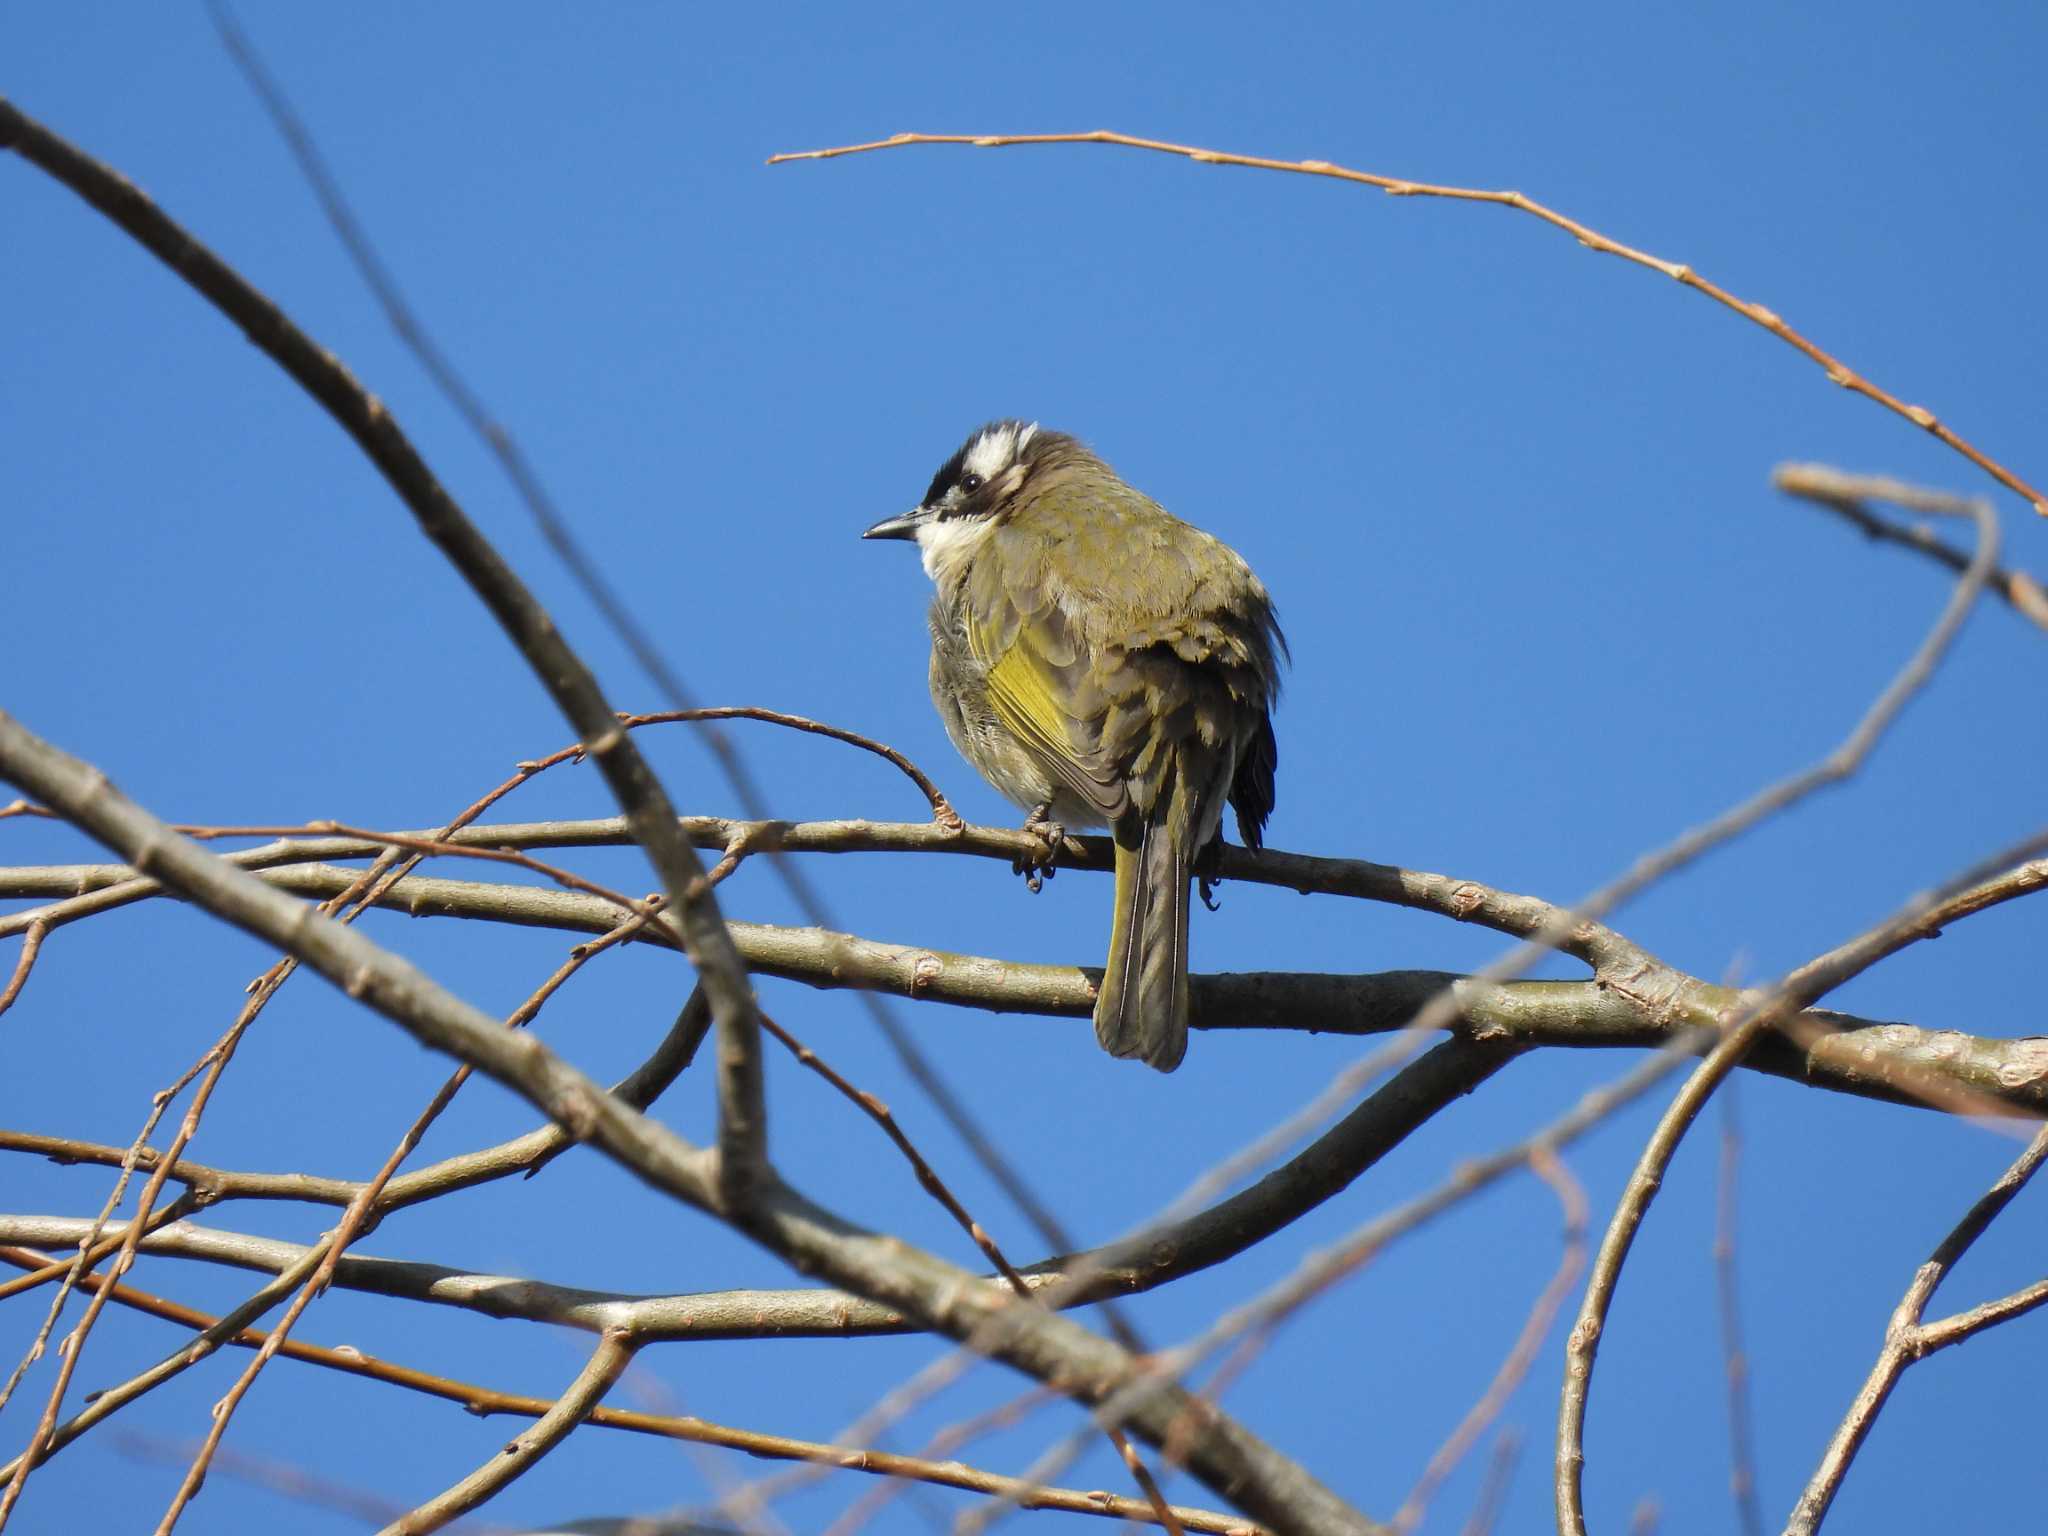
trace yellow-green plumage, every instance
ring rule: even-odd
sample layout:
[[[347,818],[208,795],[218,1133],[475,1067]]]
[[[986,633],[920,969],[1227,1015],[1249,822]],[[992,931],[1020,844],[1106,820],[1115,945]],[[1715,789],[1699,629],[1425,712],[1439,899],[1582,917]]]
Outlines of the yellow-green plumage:
[[[1269,717],[1283,644],[1265,590],[1236,553],[1128,486],[1076,440],[1013,421],[982,428],[940,472],[918,510],[870,529],[871,536],[917,537],[937,590],[931,613],[933,698],[954,744],[994,786],[1026,809],[1065,826],[1109,826],[1118,848],[1111,943],[1095,1011],[1096,1035],[1107,1050],[1171,1071],[1186,1045],[1189,888],[1197,856],[1217,836],[1225,802],[1235,803],[1241,836],[1255,847],[1272,804],[1275,755]]]

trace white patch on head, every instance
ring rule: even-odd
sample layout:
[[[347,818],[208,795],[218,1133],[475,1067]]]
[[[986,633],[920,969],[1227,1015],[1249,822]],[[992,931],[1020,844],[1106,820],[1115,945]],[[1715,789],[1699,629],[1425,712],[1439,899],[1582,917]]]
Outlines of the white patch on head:
[[[922,524],[915,530],[924,570],[935,582],[943,584],[959,564],[969,557],[980,541],[995,529],[996,519],[992,517],[933,519]]]
[[[1011,463],[1021,445],[1017,428],[1009,424],[1003,424],[982,433],[970,448],[962,466],[963,472],[977,475],[985,482],[993,479]]]

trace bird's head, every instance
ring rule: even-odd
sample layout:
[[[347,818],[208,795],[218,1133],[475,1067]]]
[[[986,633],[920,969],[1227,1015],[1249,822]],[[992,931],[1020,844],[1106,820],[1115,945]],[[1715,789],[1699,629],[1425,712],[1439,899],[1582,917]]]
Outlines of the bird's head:
[[[863,538],[912,539],[919,545],[926,571],[936,579],[988,533],[1025,490],[1036,470],[1076,446],[1070,437],[1021,420],[999,420],[980,427],[939,467],[919,504],[910,511],[882,520],[864,531]]]

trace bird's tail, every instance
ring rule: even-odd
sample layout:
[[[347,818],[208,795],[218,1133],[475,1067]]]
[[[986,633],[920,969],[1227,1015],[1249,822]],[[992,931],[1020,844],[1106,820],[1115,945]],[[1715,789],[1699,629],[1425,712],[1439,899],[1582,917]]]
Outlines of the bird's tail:
[[[1097,1041],[1115,1057],[1138,1057],[1159,1071],[1170,1072],[1180,1064],[1186,1048],[1189,1012],[1187,948],[1190,904],[1190,869],[1163,803],[1129,836],[1120,832],[1116,839],[1114,914],[1109,954],[1093,1013]]]

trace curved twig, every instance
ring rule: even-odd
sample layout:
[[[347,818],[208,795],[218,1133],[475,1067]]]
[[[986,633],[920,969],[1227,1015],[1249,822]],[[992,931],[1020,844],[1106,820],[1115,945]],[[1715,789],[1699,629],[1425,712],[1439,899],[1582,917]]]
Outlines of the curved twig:
[[[1917,501],[1913,488],[1884,478],[1845,475],[1825,465],[1787,464],[1774,469],[1772,479],[1776,487],[1833,513],[1863,533],[1871,541],[1893,544],[1916,551],[1959,574],[1967,570],[1971,553],[1944,540],[1926,525],[1898,523],[1873,511],[1867,503],[1884,499],[1911,509]],[[2048,593],[2028,572],[1995,565],[1986,576],[1986,585],[2024,618],[2048,630]]]
[[[607,1332],[573,1382],[537,1421],[455,1485],[384,1527],[379,1536],[423,1536],[482,1504],[525,1473],[583,1423],[631,1363],[634,1351],[629,1341]]]
[[[1842,363],[1761,304],[1740,298],[1683,264],[1667,261],[1616,241],[1516,191],[1478,189],[1420,182],[1355,170],[1319,160],[1291,161],[1223,152],[1100,130],[1086,132],[1010,135],[979,135],[900,133],[883,140],[770,156],[767,164],[826,159],[916,145],[995,147],[1077,144],[1113,145],[1181,157],[1203,164],[1256,169],[1328,178],[1374,187],[1393,196],[1434,198],[1511,207],[1564,231],[1588,249],[1652,270],[1708,297],[1769,332],[1824,370],[1830,382],[1871,400],[1927,432],[2048,516],[2048,497],[1959,436],[1925,407],[1907,404]]]
[[[2016,1160],[1947,1235],[1917,1272],[1887,1325],[1884,1346],[1788,1520],[1785,1536],[1812,1536],[1823,1521],[1845,1475],[1894,1386],[1907,1367],[1928,1354],[1961,1341],[1985,1329],[2048,1303],[2048,1279],[2005,1298],[1934,1323],[1923,1322],[1926,1306],[1956,1264],[2048,1158],[2048,1127],[2044,1127]]]

